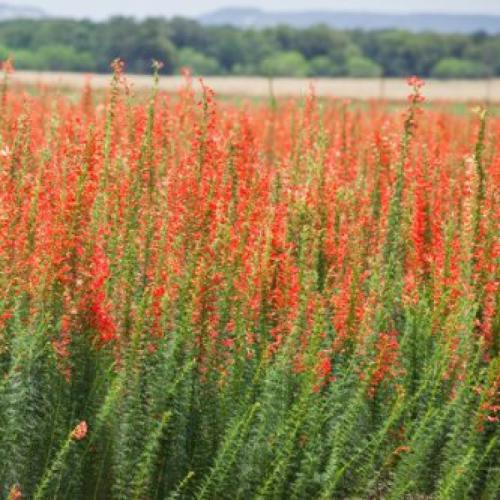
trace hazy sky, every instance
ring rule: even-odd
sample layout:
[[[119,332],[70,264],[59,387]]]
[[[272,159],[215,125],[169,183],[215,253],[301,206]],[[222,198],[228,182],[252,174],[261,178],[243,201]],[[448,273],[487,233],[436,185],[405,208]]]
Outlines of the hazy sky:
[[[30,5],[42,8],[48,13],[53,15],[102,18],[114,14],[126,14],[139,16],[156,15],[170,16],[176,14],[180,15],[195,16],[201,13],[227,6],[259,7],[269,10],[300,10],[307,9],[350,10],[402,12],[452,12],[457,13],[472,12],[477,13],[500,14],[500,0],[345,0],[205,0],[76,0],[5,0],[5,3],[17,5]]]

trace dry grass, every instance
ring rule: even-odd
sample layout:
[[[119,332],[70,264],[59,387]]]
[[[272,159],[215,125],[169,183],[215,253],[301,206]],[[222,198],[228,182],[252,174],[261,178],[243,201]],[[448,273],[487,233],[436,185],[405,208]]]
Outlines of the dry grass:
[[[333,97],[359,99],[378,99],[401,100],[406,99],[408,88],[404,79],[355,79],[349,78],[327,79],[310,79],[280,78],[274,79],[271,84],[268,79],[260,77],[207,77],[205,82],[220,95],[233,96],[262,97],[268,96],[271,88],[275,96],[300,96],[307,93],[312,82],[314,84],[316,95],[323,97]],[[452,101],[456,102],[483,101],[500,102],[500,78],[490,80],[454,80],[448,81],[428,80],[424,93],[429,101]],[[78,89],[84,85],[88,78],[79,73],[18,71],[13,76],[14,81],[29,85],[45,85]],[[181,86],[182,77],[178,76],[161,77],[160,87],[164,90],[174,92]],[[151,88],[151,77],[144,75],[128,75],[128,79],[136,89]],[[91,75],[92,86],[97,89],[108,87],[110,75]]]

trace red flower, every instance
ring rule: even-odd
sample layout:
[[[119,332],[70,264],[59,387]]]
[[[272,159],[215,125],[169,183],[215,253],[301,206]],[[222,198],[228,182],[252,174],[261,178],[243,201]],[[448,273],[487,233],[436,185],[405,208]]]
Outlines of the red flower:
[[[425,82],[417,76],[414,75],[407,78],[407,84],[412,87],[416,89],[421,89],[425,84]]]
[[[9,492],[8,500],[21,500],[22,498],[22,492],[20,487],[17,484],[12,486]]]
[[[71,433],[71,438],[77,441],[83,440],[86,436],[87,435],[88,427],[86,421],[81,421],[73,430]]]

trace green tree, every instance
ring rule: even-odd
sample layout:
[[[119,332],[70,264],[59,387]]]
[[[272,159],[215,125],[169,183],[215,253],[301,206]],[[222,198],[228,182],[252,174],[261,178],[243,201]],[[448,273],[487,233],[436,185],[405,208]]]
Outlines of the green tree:
[[[374,78],[379,77],[383,74],[383,70],[381,66],[367,57],[359,56],[355,56],[348,59],[347,64],[347,72],[348,76],[359,78],[365,77],[366,78]]]
[[[288,26],[280,26],[261,29],[244,29],[228,26],[204,26],[194,20],[177,17],[169,20],[161,18],[136,19],[129,17],[117,16],[101,22],[83,20],[46,18],[38,20],[18,19],[0,22],[0,45],[16,57],[18,68],[75,70],[108,72],[110,61],[119,56],[125,61],[127,70],[133,72],[150,73],[152,58],[164,62],[164,72],[171,73],[184,63],[176,59],[180,55],[196,72],[232,74],[258,74],[264,72],[287,76],[377,76],[382,72],[385,76],[402,77],[414,74],[425,77],[437,74],[473,77],[483,77],[491,74],[500,75],[500,36],[480,32],[470,35],[464,34],[412,33],[402,30],[360,31],[341,31],[322,25],[301,29]],[[181,49],[189,49],[195,52],[181,52]]]
[[[199,51],[205,51],[210,42],[210,39],[206,30],[197,22],[193,20],[180,17],[175,17],[168,22],[168,30],[171,42],[178,48],[189,47]]]
[[[483,63],[479,61],[464,60],[448,57],[440,60],[432,70],[432,76],[436,78],[448,79],[449,78],[483,78],[489,76],[490,72],[489,68]]]
[[[91,70],[95,68],[94,59],[90,53],[80,53],[71,47],[62,45],[48,45],[40,48],[36,53],[38,61],[38,65],[40,69],[44,69],[58,71],[66,70],[71,71],[80,71]]]
[[[342,51],[349,43],[349,38],[347,34],[337,32],[324,25],[319,25],[296,32],[291,48],[300,52],[308,59],[323,55],[327,55],[332,52],[339,49]]]
[[[325,77],[338,76],[342,71],[342,69],[335,65],[329,57],[324,55],[320,55],[313,58],[309,61],[310,75],[312,76]]]
[[[215,58],[207,56],[189,47],[185,47],[178,50],[177,57],[178,69],[185,67],[189,68],[193,74],[206,75],[213,75],[220,74],[221,70],[217,60]]]
[[[136,29],[135,42],[131,48],[130,57],[131,61],[130,66],[131,70],[141,73],[146,73],[151,71],[151,62],[153,59],[163,62],[165,72],[172,73],[176,65],[176,59],[175,48],[169,38],[168,27],[162,19],[150,18],[141,23]]]
[[[211,27],[207,28],[210,39],[210,42],[206,49],[206,54],[217,59],[221,67],[226,71],[230,72],[233,66],[237,64],[243,64],[247,62],[248,53],[252,48],[246,47],[240,32],[236,28],[226,27]]]
[[[309,67],[307,62],[300,52],[292,51],[288,51],[286,52],[278,52],[264,59],[261,64],[260,68],[260,72],[264,75],[271,77],[287,76],[296,77],[305,77],[309,72]]]
[[[31,50],[18,49],[14,51],[9,51],[9,56],[11,56],[13,60],[14,64],[17,69],[24,70],[43,70],[43,61],[40,60],[37,53]]]

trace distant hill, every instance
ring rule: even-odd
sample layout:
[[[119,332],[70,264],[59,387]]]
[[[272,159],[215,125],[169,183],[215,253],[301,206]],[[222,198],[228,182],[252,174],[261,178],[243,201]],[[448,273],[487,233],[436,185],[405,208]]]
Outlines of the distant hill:
[[[482,15],[416,13],[412,14],[391,14],[368,12],[298,11],[267,11],[251,8],[224,8],[202,15],[198,19],[201,23],[207,25],[230,25],[243,28],[264,28],[283,24],[298,28],[305,28],[313,25],[324,24],[337,29],[347,30],[354,29],[373,30],[393,28],[417,32],[430,31],[445,33],[472,33],[480,31],[491,33],[500,33],[500,16]]]
[[[4,21],[13,19],[24,18],[40,19],[46,16],[45,12],[39,8],[26,5],[22,5],[16,6],[16,5],[0,3],[0,21]]]

